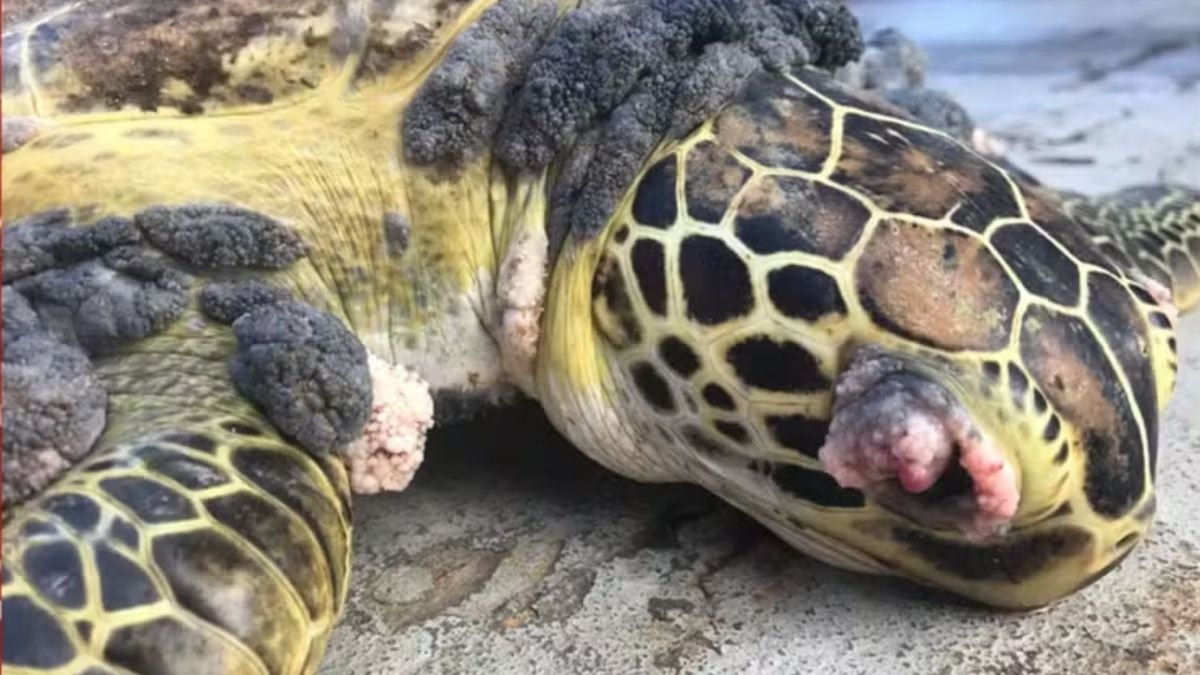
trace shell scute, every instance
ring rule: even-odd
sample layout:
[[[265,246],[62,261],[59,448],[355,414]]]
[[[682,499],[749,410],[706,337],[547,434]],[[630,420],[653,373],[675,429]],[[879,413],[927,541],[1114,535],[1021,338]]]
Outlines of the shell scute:
[[[1000,171],[950,137],[931,131],[851,112],[846,115],[842,144],[833,179],[862,193],[885,211],[934,219],[947,219],[981,233],[994,219],[1020,217],[1020,207],[1010,184]]]
[[[419,60],[447,38],[467,0],[199,0],[93,0],[89,2],[26,3],[10,13],[6,5],[4,44],[4,101],[6,115],[35,115],[43,117],[119,110],[192,114],[265,105],[304,96],[333,83],[347,81],[337,76],[350,64],[358,80],[373,78]]]
[[[714,120],[714,131],[719,141],[766,167],[818,172],[831,152],[832,145],[833,109],[823,101],[782,78],[756,77],[748,86],[742,97]]]
[[[956,231],[891,220],[881,222],[863,251],[856,272],[858,293],[864,308],[878,324],[902,336],[941,350],[1000,350],[1008,344],[1020,294],[1015,284],[990,251],[975,237]]]

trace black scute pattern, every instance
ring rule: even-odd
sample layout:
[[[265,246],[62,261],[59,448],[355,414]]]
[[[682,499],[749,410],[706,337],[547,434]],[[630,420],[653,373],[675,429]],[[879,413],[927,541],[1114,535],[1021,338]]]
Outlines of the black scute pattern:
[[[1126,394],[1121,388],[1116,373],[1088,325],[1076,318],[1056,313],[1040,307],[1033,307],[1028,312],[1022,329],[1021,353],[1033,376],[1062,416],[1080,430],[1087,459],[1084,486],[1085,494],[1094,509],[1101,515],[1115,517],[1122,515],[1135,505],[1143,494],[1145,479],[1142,443],[1137,423]],[[1079,364],[1086,376],[1076,379],[1061,364],[1064,355],[1056,349],[1065,349],[1071,359]],[[1077,394],[1086,394],[1086,408],[1067,409]],[[1055,349],[1043,351],[1042,346],[1047,340]],[[1108,410],[1092,410],[1095,405],[1106,405]],[[1151,438],[1149,451],[1152,455],[1156,439]]]
[[[660,316],[665,316],[667,311],[667,286],[665,256],[663,245],[656,241],[647,239],[640,239],[634,245],[631,252],[632,268],[643,298],[650,310]]]
[[[4,618],[4,632],[2,644],[4,665],[21,666],[36,668],[52,668],[64,665],[74,657],[74,650],[67,636],[53,617],[27,597],[6,595],[2,601],[2,614]]]
[[[102,543],[95,548],[96,565],[101,588],[101,601],[105,611],[114,611],[154,603],[159,597],[159,593],[151,580],[139,566],[107,545]]]
[[[1088,315],[1095,324],[1102,338],[1108,345],[1129,382],[1134,401],[1145,424],[1150,443],[1150,463],[1152,475],[1156,472],[1158,427],[1158,400],[1152,363],[1144,354],[1142,345],[1149,343],[1149,332],[1130,295],[1121,284],[1101,274],[1091,274],[1088,281],[1089,287]]]
[[[791,393],[803,393],[827,390],[831,387],[831,381],[820,372],[817,360],[807,349],[794,342],[778,342],[766,336],[754,336],[741,341],[730,348],[727,357],[738,376],[746,385],[768,391]]]
[[[321,546],[330,569],[331,586],[334,590],[334,597],[341,597],[341,585],[344,575],[342,559],[331,554],[331,547],[341,551],[345,546],[344,522],[349,520],[350,513],[338,511],[341,504],[316,487],[317,477],[298,464],[297,459],[266,448],[240,448],[234,455],[234,466],[251,481],[278,499],[305,521]]]
[[[688,315],[703,324],[711,326],[745,315],[752,310],[754,302],[750,276],[746,264],[721,239],[693,235],[685,239],[680,248],[680,273]]]
[[[82,608],[85,602],[85,588],[82,563],[78,550],[73,543],[59,540],[46,543],[30,543],[22,556],[22,565],[30,583],[45,598],[60,606],[73,609]]]
[[[134,672],[168,675],[193,675],[197,673],[239,672],[243,668],[251,673],[256,667],[225,641],[203,631],[200,624],[189,626],[172,617],[163,617],[142,623],[117,628],[111,634],[105,646],[104,657],[106,661]],[[180,659],[179,654],[188,654],[190,659]]]
[[[714,408],[725,410],[732,410],[736,409],[736,404],[733,398],[724,387],[714,383],[710,383],[703,388],[702,395],[705,401]]]
[[[811,321],[815,321],[829,314],[845,314],[846,307],[835,280],[827,274],[815,269],[797,266],[788,266],[771,272],[768,276],[768,286],[769,296],[778,310],[787,317]]]
[[[665,230],[675,223],[678,211],[676,192],[677,160],[673,154],[656,163],[647,173],[637,188],[632,207],[633,218],[640,224]]]
[[[859,508],[865,505],[865,498],[861,492],[840,487],[834,479],[827,474],[791,465],[777,465],[770,477],[780,489],[795,497],[824,507],[835,508]]]
[[[670,368],[682,377],[687,378],[694,374],[700,367],[700,361],[694,350],[685,342],[676,336],[668,336],[659,343],[659,355]]]
[[[824,256],[839,261],[855,244],[870,218],[870,212],[864,205],[837,189],[801,178],[786,176],[780,177],[770,176],[748,189],[748,196],[741,204],[735,223],[737,237],[755,253],[766,254],[797,251]]]
[[[64,492],[47,497],[41,504],[41,508],[56,515],[78,532],[83,533],[91,531],[99,522],[100,514],[100,508],[91,497],[69,492]]]
[[[992,243],[1016,274],[1024,287],[1034,294],[1067,307],[1075,307],[1080,299],[1080,273],[1077,265],[1054,245],[1050,240],[1028,224],[1020,223],[1003,227],[992,236]]]
[[[195,517],[196,513],[190,502],[181,494],[159,483],[142,478],[132,477],[117,477],[103,480],[100,485],[101,489],[127,507],[143,521],[149,523],[159,523],[183,520]]]
[[[697,221],[716,224],[722,220],[733,198],[749,178],[752,172],[716,142],[704,141],[695,145],[688,153],[686,162],[685,193],[688,216]]]
[[[802,415],[769,416],[765,420],[766,424],[776,441],[782,446],[814,459],[818,458],[818,452],[828,434],[830,424],[828,420],[815,419]]]
[[[168,477],[188,489],[198,490],[228,483],[229,479],[222,470],[212,464],[154,444],[147,444],[137,449],[135,453],[151,472]]]
[[[154,539],[152,548],[154,562],[171,588],[174,598],[180,605],[204,620],[222,628],[242,641],[260,656],[272,672],[279,672],[290,656],[287,652],[292,640],[303,634],[304,626],[293,612],[288,611],[291,601],[285,590],[268,570],[240,544],[215,531],[198,530],[180,533],[161,535]],[[235,582],[242,601],[235,603],[226,602],[211,590]],[[281,639],[288,636],[286,643]]]
[[[1092,537],[1085,530],[1066,526],[1054,530],[1014,536],[998,544],[977,545],[947,540],[903,526],[898,526],[894,528],[894,539],[906,545],[915,553],[940,570],[970,581],[1005,581],[1016,584],[1035,576],[1057,560],[1076,554],[1091,543]]]
[[[643,399],[654,408],[663,412],[673,412],[677,407],[669,385],[653,365],[647,362],[637,362],[631,369],[634,383]]]
[[[316,576],[327,564],[323,554],[302,522],[260,497],[245,492],[206,500],[205,507],[215,519],[239,533],[275,564],[302,597],[312,617],[317,618],[327,609],[330,598],[322,596],[330,589]]]
[[[742,425],[736,422],[718,420],[714,423],[714,427],[723,435],[727,438],[738,443],[743,444],[747,443],[750,438],[748,430]]]

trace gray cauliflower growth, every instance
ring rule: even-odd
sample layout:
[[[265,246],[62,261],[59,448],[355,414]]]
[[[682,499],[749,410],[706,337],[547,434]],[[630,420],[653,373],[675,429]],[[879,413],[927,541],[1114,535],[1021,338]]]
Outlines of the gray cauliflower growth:
[[[3,339],[6,346],[9,340],[44,330],[36,314],[26,299],[11,286],[3,286],[2,306],[3,326]]]
[[[566,157],[550,208],[551,245],[557,247],[568,229],[586,237],[598,232],[654,147],[663,140],[685,134],[740,94],[751,74],[761,69],[780,72],[810,64],[833,69],[860,55],[862,44],[856,20],[838,0],[649,0],[568,11],[537,56],[500,129],[496,144],[497,157],[512,170],[530,170],[542,168],[564,153]]]
[[[518,85],[543,38],[557,17],[555,4],[547,0],[502,0],[483,13],[479,20],[458,37],[439,66],[426,81],[405,114],[402,130],[406,157],[423,165],[438,162],[456,163],[482,150],[499,125],[506,102]]]
[[[78,348],[62,343],[43,330],[28,302],[12,287],[3,288],[3,507],[19,504],[44,490],[51,482],[86,455],[104,428],[107,397],[86,355]]]
[[[177,207],[153,207],[137,213],[134,221],[154,247],[189,265],[209,269],[260,267],[276,269],[286,267],[307,253],[307,247],[297,234],[281,222],[259,213],[231,205],[213,204],[191,204]]]
[[[259,406],[277,427],[312,452],[329,452],[360,436],[372,406],[372,391],[366,350],[356,337],[332,315],[294,301],[261,306],[240,317],[232,325],[238,345],[231,366],[232,379],[238,391]]]
[[[256,280],[246,280],[231,282],[217,282],[206,285],[199,294],[199,304],[201,311],[211,319],[226,324],[231,324],[243,315],[258,307],[280,303],[292,299],[292,294],[285,289]]]
[[[679,84],[677,97],[672,112],[670,136],[681,136],[716,113],[743,90],[746,79],[761,67],[759,60],[746,48],[740,45],[717,43],[708,46],[698,58],[695,65]]]
[[[136,244],[141,241],[141,236],[130,220],[119,218],[105,218],[88,227],[73,227],[68,211],[62,209],[44,212],[15,221],[4,231],[5,254],[3,264],[3,281],[7,283],[49,269],[79,262],[97,257],[116,247]]]
[[[48,331],[64,343],[80,346],[93,355],[107,351],[126,341],[142,338],[162,330],[182,315],[186,304],[190,279],[170,266],[161,256],[136,246],[123,246],[107,252],[100,258],[62,268],[50,269],[16,281],[13,287],[24,295]]]
[[[600,230],[608,220],[614,207],[640,170],[647,156],[662,138],[664,131],[672,137],[684,134],[715,113],[742,90],[748,77],[762,67],[760,61],[744,46],[716,43],[708,46],[693,63],[678,67],[679,73],[666,72],[642,82],[637,90],[614,110],[595,136],[584,136],[568,153],[572,160],[556,186],[550,218],[552,255],[556,255],[569,226],[586,236]],[[663,106],[658,91],[670,86],[677,87],[673,105]]]
[[[411,237],[411,223],[403,214],[389,211],[383,216],[383,226],[386,248],[389,255],[399,257],[408,249]]]
[[[567,14],[536,58],[501,128],[496,150],[502,161],[514,169],[535,169],[546,165],[568,144],[599,119],[607,116],[636,91],[653,91],[659,107],[674,108],[683,82],[693,73],[709,47],[716,44],[738,44],[769,70],[780,71],[809,64],[835,69],[861,53],[862,44],[857,22],[839,0],[648,0],[642,3],[575,10]],[[743,63],[737,61],[724,79],[740,82]],[[724,93],[736,96],[737,87],[727,84]],[[708,61],[710,70],[718,62]]]

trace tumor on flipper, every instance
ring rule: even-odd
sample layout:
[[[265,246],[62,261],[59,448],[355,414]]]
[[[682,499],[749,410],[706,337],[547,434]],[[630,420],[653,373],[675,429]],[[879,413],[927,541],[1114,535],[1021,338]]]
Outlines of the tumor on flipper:
[[[165,259],[153,252],[136,246],[122,246],[106,252],[100,257],[62,268],[53,268],[18,280],[12,285],[28,300],[48,330],[64,342],[79,345],[92,354],[109,351],[125,342],[146,337],[163,329],[181,316],[185,308],[190,279],[176,269]]]
[[[349,470],[351,487],[357,494],[404,490],[408,486],[422,462],[426,432],[433,426],[434,405],[428,385],[413,371],[392,365],[370,354],[368,362],[372,384],[372,402],[371,413],[360,437],[349,444],[345,452],[345,461]]]
[[[297,234],[282,223],[264,214],[230,205],[201,203],[170,207],[160,206],[143,210],[135,216],[135,223],[154,246],[171,256],[195,267],[214,269],[248,267],[285,268],[307,253],[307,245]]]
[[[478,20],[461,34],[423,85],[406,111],[402,126],[405,154],[409,159],[422,164],[459,162],[479,152],[498,127],[508,99],[519,84],[542,40],[556,18],[556,7],[545,0],[502,0],[485,11]]]
[[[25,299],[8,285],[3,288],[3,478],[3,502],[5,507],[18,504],[39,493],[87,453],[104,428],[107,396],[86,354],[76,347],[63,343],[45,330]]]
[[[371,410],[371,384],[366,351],[360,341],[335,317],[298,302],[287,301],[257,307],[232,323],[238,346],[233,358],[231,374],[238,391],[260,406],[278,428],[312,452],[328,452],[359,437]]]
[[[119,218],[106,218],[86,227],[73,227],[70,211],[56,208],[15,220],[4,229],[4,244],[3,277],[6,284],[37,273],[95,258],[119,246],[136,245],[142,241],[141,234],[130,220]]]
[[[206,285],[201,291],[198,298],[201,311],[210,318],[221,323],[231,324],[243,315],[260,306],[275,304],[292,299],[291,294],[285,289],[257,280],[252,279],[234,282],[217,282]]]

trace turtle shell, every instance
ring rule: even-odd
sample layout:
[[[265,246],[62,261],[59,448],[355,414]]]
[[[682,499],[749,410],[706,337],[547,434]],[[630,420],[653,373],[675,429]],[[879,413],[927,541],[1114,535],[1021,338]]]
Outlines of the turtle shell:
[[[84,0],[17,0],[5,4],[3,46],[3,107],[6,116],[35,115],[43,117],[114,111],[196,114],[286,102],[331,87],[415,66],[434,56],[459,20],[468,20],[470,0]]]

